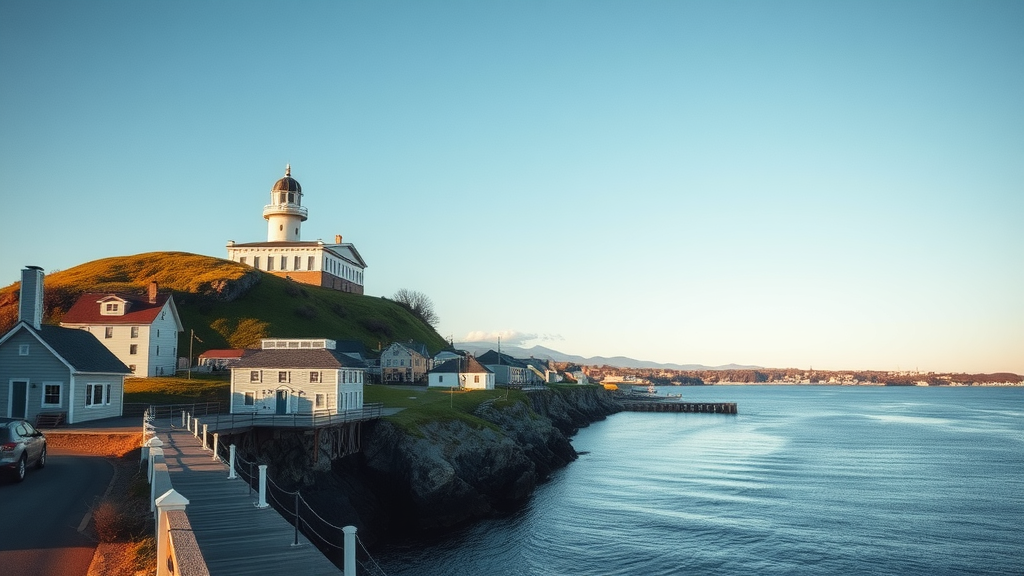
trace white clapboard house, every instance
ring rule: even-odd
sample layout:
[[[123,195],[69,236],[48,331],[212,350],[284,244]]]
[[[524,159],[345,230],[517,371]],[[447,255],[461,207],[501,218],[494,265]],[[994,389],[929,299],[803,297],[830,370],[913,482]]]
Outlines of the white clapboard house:
[[[179,333],[184,330],[172,295],[158,292],[157,283],[151,282],[147,294],[105,293],[92,292],[83,294],[61,319],[61,326],[80,329],[90,332],[131,369],[131,375],[144,377],[149,376],[170,376],[175,374]]]
[[[311,338],[307,339],[262,339],[260,350],[246,354],[231,367],[231,397],[230,412],[236,414],[252,413],[261,414],[308,414],[321,413],[336,414],[363,408],[364,362],[338,351],[334,340]]]

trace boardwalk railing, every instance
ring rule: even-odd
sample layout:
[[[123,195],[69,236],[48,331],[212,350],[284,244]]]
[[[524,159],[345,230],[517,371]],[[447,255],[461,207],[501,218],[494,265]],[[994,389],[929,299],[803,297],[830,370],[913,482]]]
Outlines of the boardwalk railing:
[[[337,413],[323,410],[305,414],[267,414],[255,412],[247,413],[219,414],[211,413],[202,418],[202,423],[208,427],[208,431],[229,431],[246,429],[255,427],[298,428],[310,429],[349,423],[360,422],[380,418],[383,412],[383,403],[366,403],[363,408]],[[190,414],[194,417],[202,415],[186,410],[181,410],[178,415],[182,415],[181,425],[191,429],[190,420],[184,414]]]
[[[163,453],[163,443],[156,435],[152,417],[147,409],[143,416],[143,445],[142,456],[147,466],[147,478],[151,484],[150,510],[155,512],[155,530],[157,542],[157,561],[156,572],[157,576],[209,576],[209,572],[193,533],[185,510],[190,501],[172,488],[170,477]],[[148,434],[153,434],[152,438],[147,438]]]

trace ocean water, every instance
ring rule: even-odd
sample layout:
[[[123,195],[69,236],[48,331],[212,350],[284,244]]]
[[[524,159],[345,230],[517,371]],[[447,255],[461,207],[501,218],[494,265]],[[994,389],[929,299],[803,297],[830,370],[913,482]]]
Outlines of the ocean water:
[[[739,415],[622,413],[584,429],[572,439],[577,450],[586,453],[539,488],[528,505],[510,517],[484,521],[453,534],[388,546],[374,551],[374,558],[388,576],[459,575],[759,575],[897,574],[901,575],[1024,574],[1024,388],[977,388],[714,386],[661,389],[694,401],[738,402]]]

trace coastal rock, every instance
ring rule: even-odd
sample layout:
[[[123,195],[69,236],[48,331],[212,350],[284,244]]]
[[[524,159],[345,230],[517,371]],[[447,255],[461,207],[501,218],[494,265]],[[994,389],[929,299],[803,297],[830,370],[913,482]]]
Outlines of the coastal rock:
[[[226,279],[221,279],[212,281],[207,289],[202,290],[203,296],[210,296],[219,301],[228,302],[234,301],[247,293],[256,285],[261,281],[261,273],[256,270],[250,270],[238,278],[230,280]]]
[[[537,486],[554,471],[572,462],[577,456],[568,438],[580,428],[622,409],[613,395],[597,387],[546,389],[529,393],[526,401],[484,403],[475,411],[476,420],[457,419],[432,421],[410,430],[384,419],[363,424],[361,453],[332,461],[330,472],[324,472],[323,462],[308,462],[313,447],[307,434],[281,432],[252,439],[262,461],[270,461],[275,474],[290,489],[300,487],[305,499],[316,503],[318,512],[335,525],[353,524],[359,528],[361,539],[368,544],[400,534],[416,534],[453,528],[476,519],[512,511],[527,501]]]

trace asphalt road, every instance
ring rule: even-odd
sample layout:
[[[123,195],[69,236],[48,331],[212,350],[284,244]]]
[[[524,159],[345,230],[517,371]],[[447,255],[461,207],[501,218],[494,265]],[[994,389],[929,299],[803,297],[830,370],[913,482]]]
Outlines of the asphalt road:
[[[91,532],[91,526],[80,532],[84,519],[91,507],[105,491],[113,476],[113,466],[101,457],[64,454],[51,449],[46,467],[40,470],[31,467],[22,483],[14,483],[5,478],[0,481],[0,573],[14,575],[63,576],[82,576],[86,574],[97,544]]]

